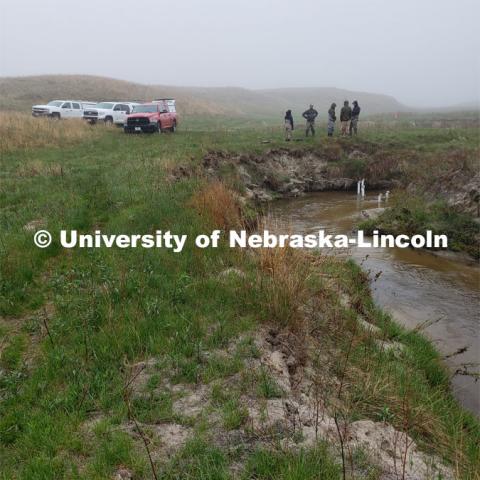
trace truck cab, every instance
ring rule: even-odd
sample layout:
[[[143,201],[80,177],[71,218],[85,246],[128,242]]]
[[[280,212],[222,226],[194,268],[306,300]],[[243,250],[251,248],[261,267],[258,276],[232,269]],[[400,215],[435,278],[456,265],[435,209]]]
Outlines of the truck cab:
[[[97,102],[93,102],[74,100],[54,100],[44,105],[36,105],[32,106],[32,116],[37,117],[45,116],[58,119],[63,118],[83,118],[84,109],[94,105]]]
[[[131,113],[133,109],[139,103],[127,102],[101,102],[90,108],[86,109],[83,114],[83,119],[91,124],[95,124],[99,122],[114,124],[121,126],[123,126],[126,120],[127,115]]]
[[[175,132],[177,127],[177,115],[174,99],[159,99],[151,102],[138,105],[135,106],[132,113],[128,115],[124,124],[124,133],[151,133],[155,132],[160,133],[167,131]]]

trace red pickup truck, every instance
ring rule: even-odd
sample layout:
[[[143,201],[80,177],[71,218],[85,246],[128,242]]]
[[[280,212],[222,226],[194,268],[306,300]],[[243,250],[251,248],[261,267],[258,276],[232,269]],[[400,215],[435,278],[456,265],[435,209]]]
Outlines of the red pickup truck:
[[[150,102],[134,106],[132,113],[125,118],[124,129],[124,133],[140,133],[144,132],[155,133],[153,132],[161,133],[167,131],[175,132],[177,127],[177,116],[175,104],[175,100],[171,99],[160,99]]]

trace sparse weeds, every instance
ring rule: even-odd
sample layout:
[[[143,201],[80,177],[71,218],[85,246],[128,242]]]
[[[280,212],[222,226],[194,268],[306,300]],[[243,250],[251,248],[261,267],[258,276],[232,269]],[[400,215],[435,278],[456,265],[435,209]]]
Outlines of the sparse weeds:
[[[248,411],[245,406],[242,405],[238,399],[234,398],[229,398],[226,402],[223,407],[223,418],[224,426],[226,430],[234,430],[238,429],[247,421],[248,417]]]
[[[212,380],[229,376],[231,376],[240,371],[243,364],[240,358],[236,356],[218,355],[213,354],[208,359],[201,373],[202,380],[208,383]]]
[[[283,394],[282,390],[276,382],[263,367],[259,372],[256,372],[255,378],[256,378],[255,382],[257,386],[257,395],[261,398],[269,399],[278,398],[282,398]]]

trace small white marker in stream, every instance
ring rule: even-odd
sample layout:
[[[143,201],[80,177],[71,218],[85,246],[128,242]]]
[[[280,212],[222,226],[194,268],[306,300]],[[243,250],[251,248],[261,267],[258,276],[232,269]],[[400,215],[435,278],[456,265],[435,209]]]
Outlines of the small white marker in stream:
[[[361,189],[361,182],[359,179],[357,182],[357,195],[360,195]]]
[[[362,179],[361,184],[361,196],[364,197],[365,197],[365,179]]]
[[[383,201],[382,200],[383,197],[381,192],[378,196],[378,202],[379,204]]]
[[[386,191],[385,196],[385,200],[388,201],[390,192],[388,191]]]

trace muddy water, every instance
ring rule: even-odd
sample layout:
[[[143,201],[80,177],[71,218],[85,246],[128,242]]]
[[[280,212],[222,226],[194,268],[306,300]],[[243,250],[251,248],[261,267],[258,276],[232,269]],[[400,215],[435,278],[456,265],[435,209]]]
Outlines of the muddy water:
[[[393,315],[396,320],[410,329],[426,322],[434,322],[423,330],[445,356],[466,347],[467,351],[446,360],[453,373],[458,369],[463,370],[465,363],[469,365],[468,370],[478,372],[478,365],[480,346],[480,270],[476,265],[419,250],[391,248],[363,249],[353,248],[340,253],[351,256],[369,272],[373,296],[378,304]],[[350,233],[362,216],[362,211],[378,208],[377,194],[372,194],[364,200],[358,200],[356,194],[341,192],[324,192],[294,199],[276,201],[270,207],[271,214],[281,222],[287,222],[291,233],[312,233],[322,229],[329,233]],[[480,381],[476,382],[471,376],[457,374],[452,377],[452,388],[455,395],[466,408],[480,416]],[[382,272],[378,280],[372,281],[378,272]]]

